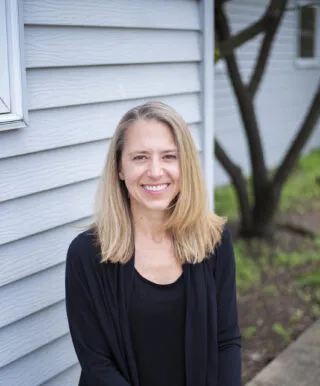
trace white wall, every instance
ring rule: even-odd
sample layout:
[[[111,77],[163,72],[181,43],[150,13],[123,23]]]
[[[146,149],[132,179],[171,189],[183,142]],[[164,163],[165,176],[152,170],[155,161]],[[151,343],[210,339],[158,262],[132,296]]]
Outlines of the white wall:
[[[320,68],[303,69],[296,66],[295,59],[297,22],[296,13],[292,11],[287,11],[277,34],[265,75],[256,96],[255,104],[268,166],[273,168],[280,161],[299,127],[315,92],[320,79]],[[246,174],[250,173],[247,149],[241,120],[225,68],[224,70],[215,70],[215,127],[217,137],[234,161],[241,165]],[[262,15],[268,2],[243,0],[231,0],[226,7],[233,34],[248,26]],[[259,47],[261,40],[260,36],[237,49],[237,57],[243,77],[247,80],[251,72]],[[320,146],[320,124],[318,124],[313,136],[303,151],[308,151],[310,148]],[[216,185],[221,185],[229,182],[227,175],[217,162],[216,167]]]
[[[200,65],[201,58],[199,2],[193,0],[149,1],[113,0],[24,0],[25,40],[25,58],[27,69],[27,87],[30,124],[25,129],[0,132],[0,294],[1,302],[0,325],[0,384],[7,386],[61,385],[65,386],[77,384],[79,369],[70,339],[65,313],[64,294],[64,263],[68,244],[79,230],[75,226],[88,222],[97,181],[116,123],[129,108],[151,99],[161,100],[175,107],[190,125],[201,154]]]

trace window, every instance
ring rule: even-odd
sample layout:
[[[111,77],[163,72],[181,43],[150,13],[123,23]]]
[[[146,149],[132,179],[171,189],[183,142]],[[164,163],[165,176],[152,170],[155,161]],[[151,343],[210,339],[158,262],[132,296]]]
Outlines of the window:
[[[0,130],[5,130],[14,129],[25,126],[27,122],[27,113],[24,102],[25,80],[25,70],[23,64],[23,34],[22,7],[21,0],[0,0]]]
[[[320,7],[312,4],[312,2],[304,1],[299,3],[297,14],[298,16],[298,25],[297,48],[297,61],[299,65],[305,66],[309,66],[320,65]]]

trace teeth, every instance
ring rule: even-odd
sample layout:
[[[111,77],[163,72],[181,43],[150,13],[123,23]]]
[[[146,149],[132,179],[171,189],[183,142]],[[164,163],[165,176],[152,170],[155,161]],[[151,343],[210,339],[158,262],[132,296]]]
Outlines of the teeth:
[[[159,191],[164,189],[169,185],[167,184],[163,184],[165,185],[151,186],[146,185],[143,187],[147,190],[154,191]]]

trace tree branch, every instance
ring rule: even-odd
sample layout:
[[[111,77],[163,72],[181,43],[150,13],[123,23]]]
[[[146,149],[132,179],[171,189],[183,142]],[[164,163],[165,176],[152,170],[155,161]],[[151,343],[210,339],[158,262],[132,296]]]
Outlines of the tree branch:
[[[288,0],[271,0],[268,8],[266,14],[266,19],[268,19],[266,26],[266,32],[260,48],[259,52],[253,72],[250,80],[248,85],[248,89],[251,96],[253,98],[258,88],[266,68],[267,62],[269,58],[272,45],[274,41],[274,37],[277,31],[279,26],[287,4]]]
[[[246,136],[250,157],[250,163],[252,167],[253,183],[256,201],[260,202],[263,198],[263,193],[265,188],[268,184],[267,173],[258,125],[252,100],[247,89],[243,83],[234,53],[232,52],[225,57],[226,62],[232,87],[237,100]],[[215,17],[216,35],[222,41],[230,39],[230,33],[228,23],[222,7],[216,7]]]
[[[229,176],[235,189],[238,199],[238,203],[242,220],[242,224],[246,229],[250,229],[249,228],[251,221],[251,213],[248,193],[245,179],[242,172],[241,168],[237,165],[233,163],[219,143],[217,139],[215,139],[214,144],[215,151],[215,155],[218,160]]]
[[[241,31],[236,35],[232,37],[226,41],[222,41],[218,46],[218,56],[215,55],[215,63],[227,55],[233,52],[237,48],[248,41],[254,38],[261,33],[265,31],[267,19],[265,14],[262,18],[247,28]]]
[[[320,82],[318,88],[315,94],[311,104],[302,124],[283,160],[277,170],[274,176],[272,184],[278,189],[280,190],[288,177],[292,171],[297,161],[301,151],[312,133],[313,129],[317,122],[320,116]]]

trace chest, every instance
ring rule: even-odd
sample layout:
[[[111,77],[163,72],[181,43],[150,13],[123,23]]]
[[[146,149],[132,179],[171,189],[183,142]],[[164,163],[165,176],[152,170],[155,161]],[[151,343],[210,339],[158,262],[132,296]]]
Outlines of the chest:
[[[158,284],[169,284],[174,282],[182,275],[182,265],[176,258],[171,248],[170,247],[156,246],[148,246],[136,247],[135,256],[135,267],[139,274],[148,280]]]

